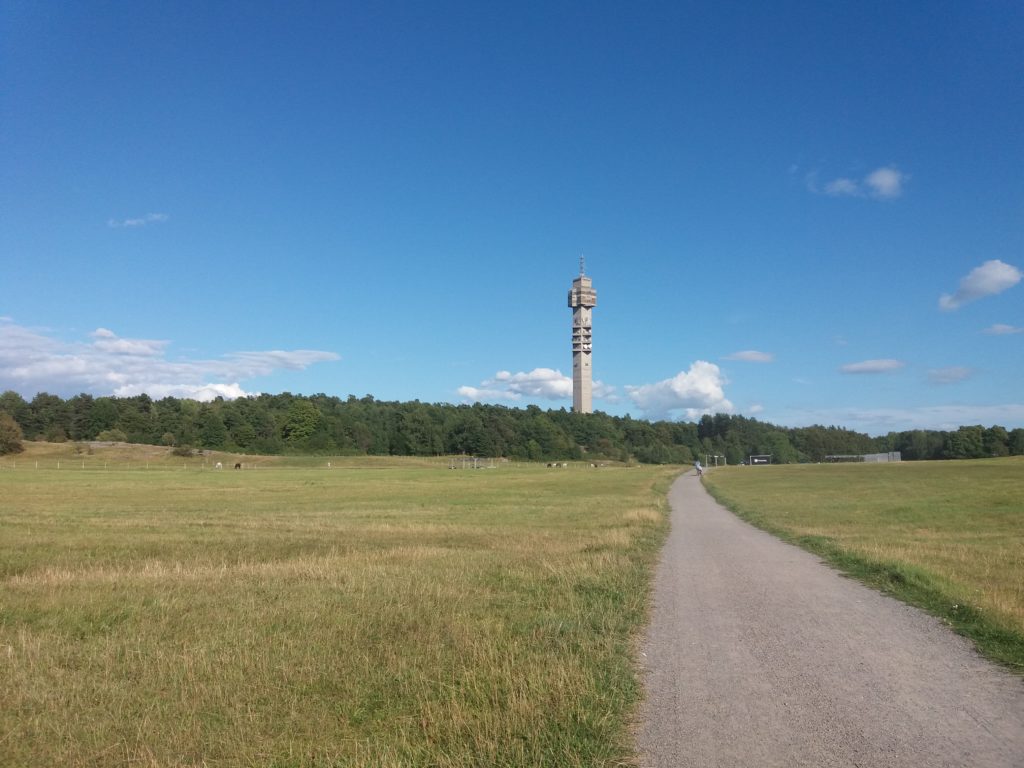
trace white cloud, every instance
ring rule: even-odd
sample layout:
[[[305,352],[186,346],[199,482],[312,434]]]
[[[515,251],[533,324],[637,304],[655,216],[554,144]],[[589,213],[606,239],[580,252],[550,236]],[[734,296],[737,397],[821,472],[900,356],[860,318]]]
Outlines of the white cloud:
[[[970,368],[958,366],[951,366],[942,368],[929,370],[928,375],[929,381],[935,384],[948,384],[962,381],[970,377],[973,372]]]
[[[620,402],[620,398],[617,393],[616,386],[608,385],[601,381],[593,381],[592,394],[595,399],[603,400],[610,403],[616,403]]]
[[[289,351],[274,350],[258,352],[237,352],[226,355],[225,365],[243,378],[268,375],[277,369],[302,370],[315,363],[340,360],[340,356],[334,353],[315,350],[293,350]]]
[[[695,361],[687,371],[681,372],[671,379],[652,384],[625,387],[630,398],[649,418],[667,418],[677,413],[691,419],[710,413],[732,413],[735,407],[725,396],[723,387],[725,380],[718,366],[706,361]]]
[[[228,384],[211,383],[199,385],[169,384],[153,384],[144,389],[131,385],[119,388],[111,394],[118,397],[129,397],[141,394],[148,394],[152,399],[157,400],[167,397],[196,400],[202,402],[208,402],[220,397],[228,400],[260,394],[253,392],[247,392],[236,382]]]
[[[464,385],[457,388],[457,394],[466,400],[472,402],[487,402],[492,401],[515,400],[519,399],[519,396],[502,389],[483,387],[476,387]]]
[[[774,361],[774,354],[752,350],[744,350],[727,355],[724,359],[729,360],[762,363],[769,363]]]
[[[955,310],[968,303],[984,297],[1000,293],[1016,285],[1022,278],[1022,272],[1015,267],[996,259],[987,261],[974,269],[960,281],[959,287],[955,294],[943,294],[939,300],[939,308],[945,311]]]
[[[168,341],[122,338],[106,328],[99,328],[90,334],[92,342],[62,342],[43,331],[29,329],[10,322],[0,323],[0,389],[13,389],[30,395],[41,390],[68,395],[84,391],[92,394],[125,396],[144,393],[157,397],[170,395],[208,400],[218,396],[235,397],[247,394],[239,382],[283,369],[302,370],[315,363],[341,359],[336,353],[310,350],[247,352],[232,353],[213,360],[168,360],[165,355]]]
[[[816,194],[824,194],[835,197],[867,197],[884,200],[893,199],[902,195],[909,176],[893,167],[887,166],[875,169],[859,180],[846,177],[839,177],[827,182],[820,189],[817,182],[817,173],[813,172],[805,177],[808,190]]]
[[[841,372],[851,374],[871,374],[888,373],[902,368],[906,365],[902,361],[891,359],[874,359],[843,365],[840,369]]]
[[[548,399],[560,399],[572,396],[572,382],[571,378],[554,369],[546,368],[537,368],[529,372],[521,372],[513,374],[507,371],[502,371],[495,375],[495,382],[515,395]]]
[[[116,336],[113,332],[103,328],[99,328],[91,334],[95,340],[92,345],[95,349],[112,354],[132,355],[149,357],[162,355],[164,349],[169,343],[164,341],[123,339]]]
[[[901,196],[903,189],[903,185],[907,177],[893,167],[883,167],[872,172],[865,178],[864,183],[872,196],[885,199]]]
[[[847,178],[839,178],[827,183],[824,188],[825,193],[832,196],[859,196],[861,193],[861,188],[857,182]]]
[[[476,402],[497,401],[520,401],[525,399],[563,400],[572,398],[572,379],[556,369],[544,368],[536,368],[531,371],[512,373],[508,371],[498,371],[492,379],[484,380],[478,387],[465,385],[457,389],[458,395],[467,400]],[[594,380],[592,390],[594,398],[615,401],[615,388]]]
[[[108,220],[108,226],[112,228],[136,228],[146,226],[150,224],[166,222],[170,217],[164,213],[149,213],[142,217],[123,219],[114,219],[112,218]]]
[[[986,334],[991,335],[1009,335],[1013,334],[1024,333],[1024,328],[1015,327],[1007,324],[995,324],[982,331]]]

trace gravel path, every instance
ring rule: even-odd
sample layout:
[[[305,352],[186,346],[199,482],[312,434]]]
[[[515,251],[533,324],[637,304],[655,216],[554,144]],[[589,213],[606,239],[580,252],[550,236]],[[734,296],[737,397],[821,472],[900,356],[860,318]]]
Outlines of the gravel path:
[[[672,528],[657,572],[652,620],[644,645],[646,698],[636,739],[644,768],[809,766],[1021,768],[1024,764],[1024,681],[980,658],[967,643],[935,619],[837,574],[817,558],[744,523],[716,503],[692,472],[680,477],[671,488]]]

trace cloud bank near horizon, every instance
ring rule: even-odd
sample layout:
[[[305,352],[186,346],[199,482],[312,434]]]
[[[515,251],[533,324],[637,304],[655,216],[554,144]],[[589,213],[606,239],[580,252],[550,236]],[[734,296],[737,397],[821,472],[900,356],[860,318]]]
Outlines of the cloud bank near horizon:
[[[802,427],[816,425],[840,425],[845,428],[876,436],[894,432],[917,430],[954,431],[965,425],[990,425],[997,424],[1005,426],[1024,423],[1024,403],[1010,403],[989,405],[960,404],[897,408],[867,408],[847,407],[830,410],[791,410],[774,414],[772,421],[792,427]]]
[[[527,372],[512,373],[506,370],[497,372],[492,378],[485,380],[478,386],[460,386],[456,393],[462,398],[471,402],[502,401],[516,402],[528,398],[548,400],[572,400],[572,379],[557,369],[539,367]],[[595,398],[616,401],[615,390],[599,381],[593,383],[593,394]]]
[[[313,350],[234,352],[212,360],[169,360],[166,356],[170,341],[124,338],[105,328],[98,328],[89,335],[90,341],[63,342],[44,330],[25,328],[4,317],[0,322],[0,390],[12,389],[26,393],[45,391],[68,396],[83,392],[99,396],[127,397],[145,393],[157,399],[170,396],[208,401],[220,396],[230,399],[255,394],[244,389],[241,382],[281,370],[303,370],[316,363],[340,360],[340,356],[332,352]]]
[[[651,384],[625,386],[628,399],[648,418],[656,420],[681,416],[692,419],[711,413],[732,413],[736,409],[724,394],[725,379],[717,365],[704,361],[695,361],[687,371],[681,371],[672,378]],[[572,401],[572,379],[557,369],[536,368],[531,371],[515,373],[500,371],[477,386],[460,386],[457,391],[459,396],[470,402],[517,402],[527,399],[534,399]],[[593,387],[594,399],[618,404],[620,398],[615,387],[596,380]]]

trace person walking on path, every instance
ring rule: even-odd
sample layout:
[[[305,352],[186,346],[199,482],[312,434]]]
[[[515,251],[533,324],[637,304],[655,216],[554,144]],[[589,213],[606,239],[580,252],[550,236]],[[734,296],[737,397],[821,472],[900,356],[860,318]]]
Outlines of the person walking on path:
[[[936,619],[838,574],[815,557],[743,522],[715,502],[701,484],[679,480],[670,488],[671,530],[656,574],[652,620],[642,647],[645,697],[638,716],[637,747],[642,768],[838,767],[905,768],[1021,768],[1024,764],[1024,680],[980,657],[970,644]]]

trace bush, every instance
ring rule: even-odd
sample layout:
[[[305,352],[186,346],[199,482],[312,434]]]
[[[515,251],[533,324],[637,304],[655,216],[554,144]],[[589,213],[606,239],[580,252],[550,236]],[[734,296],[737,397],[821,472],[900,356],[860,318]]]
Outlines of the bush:
[[[194,451],[192,447],[187,445],[180,445],[182,446],[177,446],[172,449],[171,454],[175,456],[184,457],[190,457],[193,455]]]
[[[7,412],[0,412],[0,455],[12,453],[18,453],[24,450],[22,443],[23,437],[23,433],[19,424]]]

